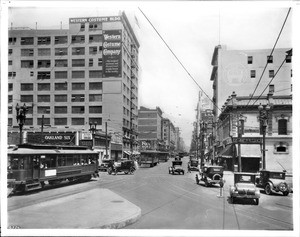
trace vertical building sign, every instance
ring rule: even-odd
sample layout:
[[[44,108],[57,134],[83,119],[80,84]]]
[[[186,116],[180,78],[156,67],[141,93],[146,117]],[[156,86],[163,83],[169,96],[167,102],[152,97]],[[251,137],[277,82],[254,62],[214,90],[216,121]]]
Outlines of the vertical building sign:
[[[103,46],[103,76],[104,78],[109,77],[121,77],[122,75],[122,30],[106,30],[102,32],[104,37]]]

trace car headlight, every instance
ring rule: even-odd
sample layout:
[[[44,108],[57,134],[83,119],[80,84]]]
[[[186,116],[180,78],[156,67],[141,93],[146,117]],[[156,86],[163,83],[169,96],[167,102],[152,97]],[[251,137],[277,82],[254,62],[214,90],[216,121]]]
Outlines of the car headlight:
[[[282,191],[287,191],[288,188],[286,183],[280,183],[279,186],[279,190]]]

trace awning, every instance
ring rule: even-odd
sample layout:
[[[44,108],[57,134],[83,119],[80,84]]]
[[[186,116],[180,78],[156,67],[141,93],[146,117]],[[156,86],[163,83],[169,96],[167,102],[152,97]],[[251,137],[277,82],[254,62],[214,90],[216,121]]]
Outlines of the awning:
[[[233,147],[232,145],[229,145],[225,147],[221,152],[217,154],[218,157],[227,158],[233,158],[234,154]]]
[[[133,151],[133,155],[140,155],[140,152],[136,151]]]
[[[244,158],[260,158],[262,157],[262,153],[260,144],[240,144],[241,148],[241,157]],[[236,143],[236,148],[238,152],[238,146]]]
[[[124,149],[124,153],[128,155],[131,155],[131,152],[129,151],[125,151]]]

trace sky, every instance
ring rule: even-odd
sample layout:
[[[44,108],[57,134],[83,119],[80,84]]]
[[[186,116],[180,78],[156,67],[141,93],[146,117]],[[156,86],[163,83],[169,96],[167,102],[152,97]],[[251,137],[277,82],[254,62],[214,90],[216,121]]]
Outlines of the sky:
[[[196,119],[196,109],[199,92],[203,90],[212,99],[212,83],[210,79],[212,68],[211,61],[214,49],[219,44],[226,45],[229,50],[267,49],[271,50],[277,38],[288,11],[289,5],[271,1],[250,3],[215,2],[189,1],[173,1],[163,2],[159,1],[109,2],[100,1],[87,3],[67,2],[58,6],[50,2],[44,2],[40,4],[36,1],[30,5],[21,0],[21,4],[12,4],[8,9],[8,25],[15,27],[26,27],[42,29],[59,29],[62,25],[62,29],[68,29],[68,19],[72,17],[105,16],[118,15],[118,11],[125,11],[130,21],[140,43],[139,56],[139,106],[144,106],[150,108],[160,107],[163,112],[163,117],[169,118],[175,126],[180,128],[182,138],[188,147],[191,143],[193,123]],[[277,44],[277,48],[286,48],[293,47],[292,34],[293,10],[288,19]],[[188,74],[183,68],[163,42],[145,17],[146,16],[186,69]]]

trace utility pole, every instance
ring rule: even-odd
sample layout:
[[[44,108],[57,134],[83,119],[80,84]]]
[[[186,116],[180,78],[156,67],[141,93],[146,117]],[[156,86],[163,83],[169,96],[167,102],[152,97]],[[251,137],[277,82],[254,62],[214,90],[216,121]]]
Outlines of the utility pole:
[[[241,172],[242,172],[242,168],[241,155],[241,144],[242,130],[241,117],[239,117],[238,122],[238,171]]]
[[[105,122],[105,142],[106,156],[106,160],[108,157],[108,150],[107,135],[107,122]]]

